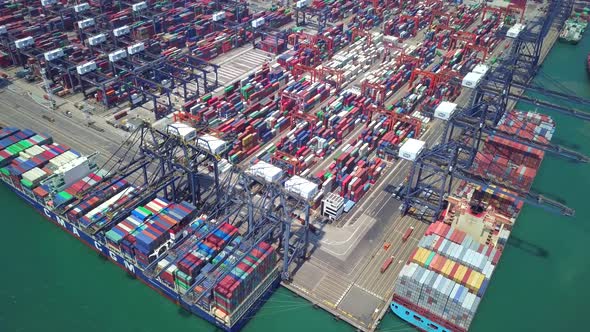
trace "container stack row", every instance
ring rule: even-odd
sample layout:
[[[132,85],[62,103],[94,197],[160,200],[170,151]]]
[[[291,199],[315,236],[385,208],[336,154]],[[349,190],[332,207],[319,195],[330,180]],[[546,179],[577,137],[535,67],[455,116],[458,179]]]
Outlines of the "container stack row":
[[[348,83],[353,82],[358,78],[365,74],[370,69],[372,65],[378,61],[383,51],[382,40],[383,42],[383,34],[375,32],[367,36],[363,36],[352,43],[349,48],[338,53],[329,61],[323,64],[321,68],[327,68],[332,70],[341,72],[343,82],[338,82],[340,87],[345,87]],[[325,81],[337,81],[337,78],[332,75],[325,75]]]
[[[210,139],[216,138],[222,141],[224,136],[236,136],[234,143],[229,145],[229,160],[235,164],[256,151],[260,145],[272,139],[280,132],[286,129],[289,123],[287,118],[278,110],[279,106],[277,95],[289,80],[290,75],[283,70],[279,65],[267,66],[243,79],[237,81],[225,88],[223,95],[217,96],[208,95],[198,100],[187,102],[183,107],[185,112],[208,123],[216,132],[207,134]],[[161,124],[155,124],[164,128],[173,122],[175,114],[171,114],[167,118],[160,120]],[[221,150],[211,151],[218,154]]]
[[[516,216],[521,211],[525,201],[521,198],[517,198],[518,194],[512,191],[492,185],[482,186],[469,184],[463,181],[458,187],[461,188],[460,197],[468,197],[470,196],[483,202],[487,202],[491,206],[497,211],[506,216]]]
[[[134,255],[133,250],[133,245],[135,242],[135,235],[141,231],[146,220],[153,215],[158,214],[164,209],[168,207],[169,203],[163,199],[157,198],[142,206],[136,207],[127,218],[117,224],[104,234],[107,241],[107,245],[113,250],[122,252],[132,257]]]
[[[294,82],[286,86],[281,95],[281,110],[284,111],[288,110],[292,112],[308,112],[331,96],[335,91],[326,83],[317,82],[313,83],[309,80],[302,79],[302,80]]]
[[[354,202],[358,202],[375,182],[382,172],[385,165],[381,159],[377,157],[369,157],[370,152],[369,145],[360,140],[353,144],[345,144],[340,151],[336,152],[333,163],[329,167],[329,173],[324,174],[321,179],[325,181],[331,176],[335,176],[334,182],[339,188],[339,195]]]
[[[145,267],[155,260],[161,246],[167,243],[174,242],[174,234],[188,223],[190,217],[197,208],[186,202],[170,204],[151,217],[138,231],[134,232],[133,237],[136,241],[133,244],[135,257],[139,266]],[[168,203],[162,199],[160,199],[161,202]]]
[[[424,4],[426,3],[418,3],[402,11],[397,11],[389,20],[385,22],[383,30],[386,35],[392,35],[400,38],[401,39],[407,39],[415,36],[421,30],[427,27],[430,21],[430,17],[432,14],[432,10],[438,7],[439,3]]]
[[[75,5],[57,3],[52,5],[50,10],[41,4],[25,7],[4,5],[0,8],[5,15],[0,17],[5,32],[19,45],[9,47],[1,46],[0,66],[28,64],[29,70],[19,72],[20,78],[29,75],[41,79],[41,68],[49,61],[65,61],[68,68],[72,66],[89,68],[100,73],[100,81],[115,77],[111,56],[120,56],[122,51],[138,50],[137,45],[155,55],[170,57],[183,53],[203,59],[209,60],[252,41],[255,35],[251,22],[256,19],[262,20],[265,26],[277,28],[291,22],[291,11],[286,8],[278,8],[272,11],[251,12],[241,6],[224,6],[223,11],[204,1],[173,1],[164,3],[148,3],[145,8],[140,8],[142,3],[113,6],[102,4],[86,3]],[[122,81],[117,80],[109,82],[95,94],[97,101],[109,105],[128,100],[130,94],[139,92]],[[49,71],[52,93],[60,96],[72,91],[84,90],[82,82],[68,71]],[[145,15],[136,15],[137,10],[157,10],[162,19],[155,23],[145,19]],[[23,49],[34,47],[34,54],[42,53],[43,57],[23,57],[16,49]],[[112,30],[107,33],[100,26]]]
[[[209,263],[210,263],[215,256],[220,253],[227,244],[233,241],[233,238],[239,235],[237,228],[228,223],[224,223],[215,231],[200,242],[190,251],[184,254],[177,264],[178,267],[177,280],[182,283],[182,286],[190,287],[200,273],[202,268]]]
[[[94,222],[88,219],[78,220],[87,214],[93,216],[100,213],[115,203],[119,198],[124,197],[127,192],[133,192],[134,188],[130,186],[129,182],[124,179],[119,178],[115,178],[98,184],[92,188],[86,188],[79,192],[75,192],[75,195],[69,197],[58,192],[58,196],[62,196],[70,198],[66,202],[67,218],[73,223],[78,224],[79,220],[81,225],[85,226],[89,226]],[[79,200],[75,200],[76,197],[81,195],[85,192],[89,192]]]
[[[223,278],[215,288],[214,293],[214,298],[217,316],[222,318],[226,315],[230,314],[236,310],[252,292],[270,273],[276,267],[276,256],[275,249],[270,245],[264,242],[261,242],[245,256],[228,275]]]
[[[449,322],[463,329],[468,329],[483,295],[487,288],[490,279],[502,251],[491,245],[482,244],[471,236],[461,231],[439,221],[430,225],[417,247],[410,256],[408,263],[403,267],[394,287],[394,295],[402,298],[441,320]]]
[[[481,299],[481,298],[469,291],[469,289],[449,278],[435,272],[427,269],[415,263],[409,263],[402,268],[394,287],[394,292],[395,296],[400,297],[412,303],[423,311],[427,311],[430,315],[466,330],[469,326],[474,316]]]
[[[474,162],[473,171],[477,174],[499,181],[517,189],[527,191],[531,186],[544,155],[544,152],[520,143],[516,143],[493,134],[486,141],[481,152],[477,154]],[[551,139],[555,129],[554,121],[545,115],[515,111],[510,111],[499,121],[498,130],[509,135],[516,135],[522,139],[543,144],[547,144]]]
[[[410,78],[414,65],[411,63],[403,63],[396,59],[399,52],[394,55],[394,60],[390,62],[385,62],[375,69],[371,71],[362,79],[361,83],[363,95],[370,97],[373,101],[386,100],[389,98],[405,84]],[[376,86],[380,87],[377,89],[374,87]]]
[[[53,143],[50,136],[42,134],[37,134],[29,130],[22,131],[9,129],[0,133],[3,137],[0,141],[0,146],[2,149],[0,152],[2,167],[0,173],[4,180],[25,191],[33,196],[33,190],[40,185],[42,181],[57,171],[64,171],[63,166],[79,158],[79,154],[68,147]]]

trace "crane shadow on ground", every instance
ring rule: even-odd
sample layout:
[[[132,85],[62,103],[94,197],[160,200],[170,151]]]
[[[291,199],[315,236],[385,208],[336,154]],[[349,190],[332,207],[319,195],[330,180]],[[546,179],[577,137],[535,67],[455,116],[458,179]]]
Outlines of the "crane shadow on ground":
[[[3,89],[13,84],[13,82],[11,80],[0,77],[0,89]]]

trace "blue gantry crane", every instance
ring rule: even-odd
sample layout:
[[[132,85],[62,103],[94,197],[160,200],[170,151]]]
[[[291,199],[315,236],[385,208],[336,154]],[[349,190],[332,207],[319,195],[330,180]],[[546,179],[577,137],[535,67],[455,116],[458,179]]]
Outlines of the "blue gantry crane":
[[[257,245],[262,241],[279,242],[279,252],[282,258],[280,272],[282,280],[291,280],[292,265],[307,258],[307,254],[310,211],[310,204],[302,198],[284,189],[280,183],[267,181],[238,166],[235,165],[225,172],[218,186],[220,195],[204,201],[198,214],[203,213],[207,214],[206,227],[196,228],[184,235],[183,239],[170,247],[168,251],[146,267],[144,273],[156,279],[170,266],[179,262],[183,256],[198,247],[199,243],[209,235],[214,233],[226,221],[242,230],[241,241],[233,246],[231,251],[219,260],[215,268],[198,276],[192,285],[179,300],[191,304],[203,304],[202,299],[212,299],[214,287]],[[301,219],[301,225],[295,225],[293,221]],[[164,259],[168,263],[163,266],[158,266]],[[303,218],[293,217],[302,214]],[[226,267],[221,269],[221,264]]]
[[[329,14],[328,8],[319,9],[311,7],[301,1],[297,5],[295,9],[295,20],[297,26],[312,26],[316,28],[319,34],[326,28]],[[315,19],[315,22],[312,20]]]
[[[446,198],[451,192],[455,178],[483,186],[497,185],[491,181],[469,172],[484,134],[494,135],[581,162],[587,162],[588,158],[580,153],[556,145],[531,142],[500,131],[495,127],[505,114],[511,100],[521,100],[584,120],[589,120],[588,116],[582,112],[562,105],[557,105],[528,96],[521,96],[522,91],[531,87],[533,91],[553,97],[576,102],[580,105],[589,105],[590,101],[561,92],[552,91],[542,87],[531,85],[531,80],[538,71],[541,58],[542,43],[552,27],[559,30],[571,11],[571,1],[554,0],[550,4],[546,18],[540,18],[521,32],[515,40],[509,53],[483,80],[472,94],[471,106],[464,109],[456,110],[443,119],[448,121],[444,130],[442,142],[419,153],[414,160],[401,195],[403,203],[400,208],[404,214],[412,208],[417,209],[424,219],[436,220],[444,208]],[[533,192],[527,192],[509,187],[503,194],[568,216],[575,214],[574,210],[556,201]],[[456,135],[455,128],[459,129],[461,135]],[[500,187],[508,187],[504,184],[496,184]]]

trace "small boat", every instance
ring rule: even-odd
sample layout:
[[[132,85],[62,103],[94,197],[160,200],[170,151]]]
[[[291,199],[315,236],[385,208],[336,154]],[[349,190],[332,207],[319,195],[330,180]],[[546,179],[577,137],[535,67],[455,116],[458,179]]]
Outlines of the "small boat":
[[[582,38],[588,24],[589,23],[579,17],[570,17],[565,23],[564,27],[560,33],[559,38],[560,41],[573,44],[577,44]]]

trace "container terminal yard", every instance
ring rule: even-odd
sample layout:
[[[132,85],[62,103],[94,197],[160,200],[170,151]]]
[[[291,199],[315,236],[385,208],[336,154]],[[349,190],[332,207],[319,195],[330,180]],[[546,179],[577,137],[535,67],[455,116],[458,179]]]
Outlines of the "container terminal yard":
[[[524,90],[587,106],[590,101],[530,83],[572,12],[574,1],[463,2],[429,1],[308,1],[272,3],[233,1],[72,1],[40,0],[0,4],[0,66],[3,74],[0,104],[0,177],[13,191],[48,218],[158,292],[198,316],[226,331],[240,331],[279,284],[362,331],[376,330],[384,314],[395,314],[420,330],[467,331],[523,203],[565,215],[574,215],[574,209],[533,192],[530,187],[545,152],[578,162],[588,162],[587,156],[551,143],[552,133],[560,127],[549,116],[512,110],[518,101],[587,121],[590,117],[576,109],[539,100]]]

